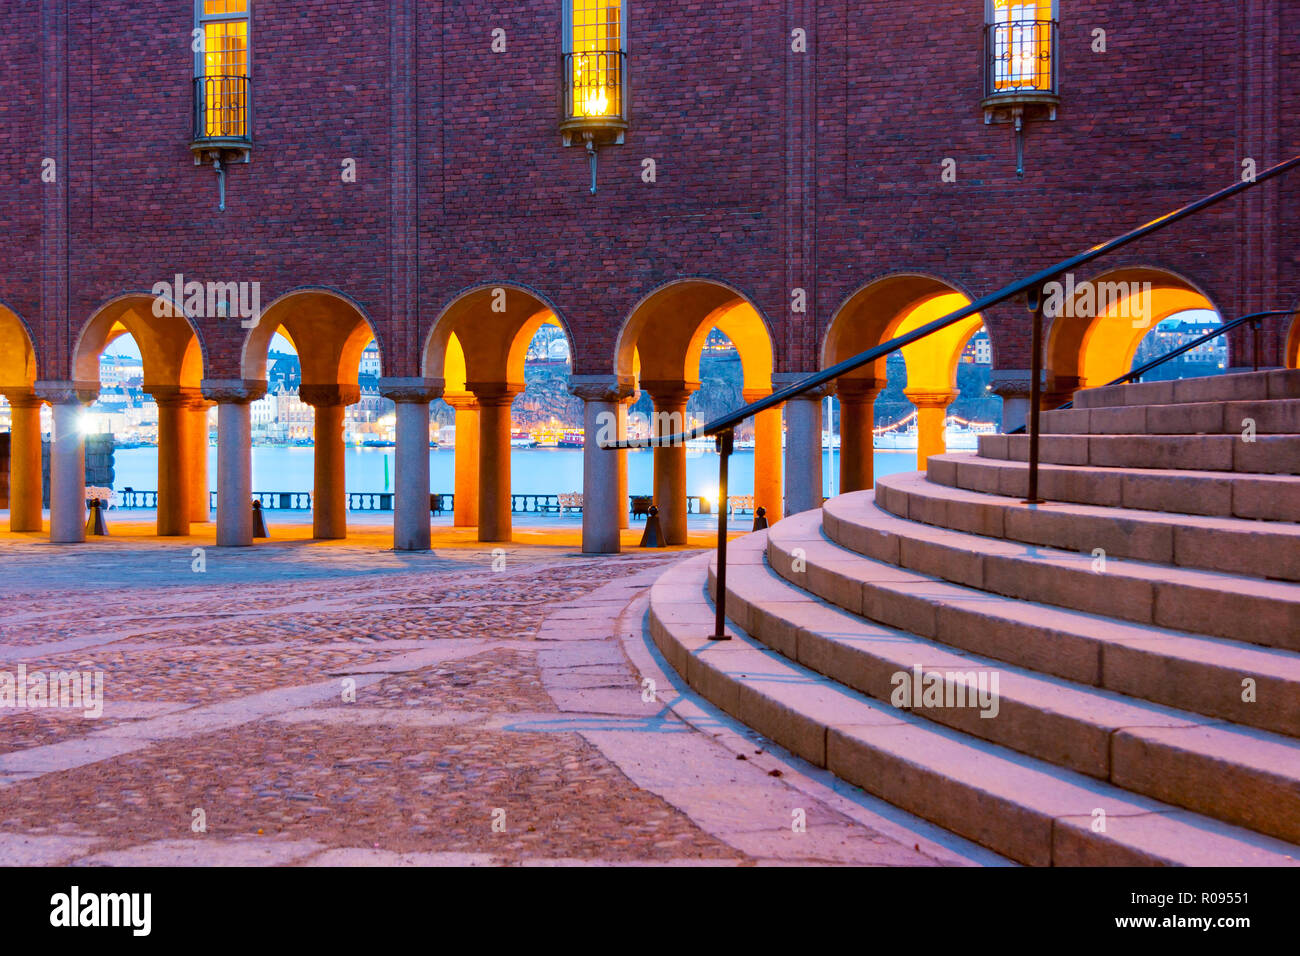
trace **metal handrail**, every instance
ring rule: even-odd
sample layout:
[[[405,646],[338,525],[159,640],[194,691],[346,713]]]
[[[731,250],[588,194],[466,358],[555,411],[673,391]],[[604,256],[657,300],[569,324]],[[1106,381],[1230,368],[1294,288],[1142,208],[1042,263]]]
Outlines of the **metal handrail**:
[[[692,438],[715,435],[719,454],[719,498],[726,501],[728,493],[728,460],[732,451],[735,426],[757,413],[772,408],[875,361],[911,343],[1025,292],[1033,317],[1031,355],[1030,441],[1027,503],[1037,504],[1039,427],[1042,362],[1042,329],[1045,300],[1044,286],[1062,274],[1093,261],[1249,189],[1300,167],[1300,156],[1295,156],[1249,178],[1226,187],[1125,233],[1014,282],[955,311],[773,393],[767,397],[695,429],[666,437],[598,443],[604,449],[677,446]],[[711,639],[725,641],[727,514],[725,507],[719,512],[715,598],[715,627]]]
[[[1250,322],[1257,334],[1260,321],[1265,318],[1294,315],[1295,310],[1269,310],[1242,316],[1204,334],[1191,341],[1157,357],[1099,387],[1108,387],[1124,384],[1141,377],[1148,372],[1197,347],[1223,335]],[[1252,356],[1255,370],[1258,371],[1258,342],[1256,333]],[[1065,410],[1074,407],[1071,399],[1053,410]],[[1019,435],[1025,431],[1026,426],[1022,425],[1006,433]]]

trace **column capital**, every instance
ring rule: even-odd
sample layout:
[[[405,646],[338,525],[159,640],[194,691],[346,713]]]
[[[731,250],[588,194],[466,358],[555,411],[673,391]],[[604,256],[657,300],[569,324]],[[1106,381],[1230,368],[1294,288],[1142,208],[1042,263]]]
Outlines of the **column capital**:
[[[467,383],[466,387],[475,397],[479,406],[508,406],[512,403],[514,398],[524,390],[523,386],[512,383]]]
[[[773,389],[777,390],[797,384],[810,376],[814,372],[789,372],[785,373],[774,373],[772,377]],[[818,401],[835,393],[836,387],[835,382],[829,382],[793,398],[789,401],[803,400]]]
[[[836,390],[837,396],[842,403],[865,402],[873,401],[883,391],[887,384],[884,379],[868,378],[853,378],[845,377],[838,380]]]
[[[647,392],[651,395],[652,401],[656,406],[685,404],[691,395],[701,387],[701,383],[678,380],[641,380],[639,384],[641,390]]]
[[[635,390],[631,378],[600,375],[575,375],[570,378],[569,392],[584,401],[615,403],[623,401],[631,396]]]
[[[34,394],[52,405],[80,404],[87,405],[93,403],[98,396],[100,386],[98,382],[73,381],[37,381],[33,387]]]
[[[742,389],[742,401],[746,404],[751,404],[766,398],[773,394],[773,389]]]
[[[267,382],[263,380],[246,380],[242,379],[222,380],[203,379],[200,384],[201,394],[209,401],[222,404],[246,404],[262,397],[267,391]]]
[[[171,405],[200,407],[203,403],[203,394],[199,388],[167,385],[159,385],[145,389],[158,405]]]
[[[329,406],[346,406],[354,404],[360,401],[360,390],[359,385],[335,384],[302,384],[299,388],[299,398],[303,403],[314,407]]]
[[[462,392],[448,394],[444,393],[441,397],[443,401],[454,409],[458,410],[477,410],[479,406],[478,400],[474,393]]]
[[[914,390],[904,388],[904,395],[915,405],[919,408],[945,408],[955,400],[960,393],[956,390],[936,390],[920,389]]]
[[[444,380],[436,378],[410,377],[383,377],[378,380],[378,390],[382,396],[397,403],[427,404],[443,395]]]
[[[7,388],[1,391],[11,408],[29,408],[43,405],[44,401],[31,387],[21,388]]]

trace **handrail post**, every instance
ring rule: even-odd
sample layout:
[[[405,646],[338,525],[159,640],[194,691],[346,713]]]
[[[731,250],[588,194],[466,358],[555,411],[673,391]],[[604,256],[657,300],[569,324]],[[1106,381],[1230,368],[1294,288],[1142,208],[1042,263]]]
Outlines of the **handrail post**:
[[[715,442],[719,455],[719,492],[716,585],[715,607],[716,611],[714,633],[710,636],[710,640],[729,640],[725,627],[727,535],[728,487],[728,461],[733,448],[734,429],[727,429],[716,436]]]
[[[1040,416],[1042,365],[1043,314],[1046,297],[1044,293],[1045,283],[1027,291],[1027,304],[1033,315],[1031,342],[1031,368],[1029,428],[1028,475],[1028,491],[1025,504],[1042,504],[1038,490]]]

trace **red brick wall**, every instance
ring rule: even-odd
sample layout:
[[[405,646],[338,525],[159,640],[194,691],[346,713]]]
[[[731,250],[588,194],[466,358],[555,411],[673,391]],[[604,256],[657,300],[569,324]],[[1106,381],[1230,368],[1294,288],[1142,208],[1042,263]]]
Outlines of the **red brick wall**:
[[[253,0],[254,162],[230,169],[228,211],[217,213],[215,175],[189,156],[192,5],[184,0],[34,0],[4,6],[0,52],[0,298],[34,327],[42,379],[66,378],[75,335],[101,302],[181,272],[192,278],[263,282],[263,302],[303,285],[336,288],[359,303],[377,329],[388,375],[415,374],[426,329],[459,290],[489,281],[522,283],[554,303],[573,334],[577,372],[608,372],[620,323],[645,293],[682,274],[719,278],[748,295],[772,328],[781,370],[811,369],[826,325],[853,290],[890,271],[924,271],[975,296],[1237,179],[1245,156],[1264,167],[1300,151],[1300,25],[1274,0],[1063,0],[1059,119],[1029,125],[1024,178],[1016,178],[1011,130],[983,123],[980,100],[982,0],[901,4],[879,0],[763,0],[725,4],[629,0],[632,125],[625,145],[601,151],[599,195],[589,196],[584,152],[562,147],[557,132],[560,2]],[[1111,262],[1169,267],[1205,290],[1226,315],[1300,300],[1300,174],[1128,250]],[[1026,313],[1009,305],[987,316],[999,368],[1027,367]],[[244,330],[216,319],[202,325],[209,377],[234,377]],[[40,159],[67,149],[58,186],[39,183]],[[791,286],[809,290],[809,315],[788,315]],[[794,26],[809,31],[808,54],[789,51]],[[491,29],[507,30],[507,53],[490,53]],[[342,158],[357,159],[358,182],[340,182]],[[1093,28],[1107,30],[1109,52],[1090,52]],[[644,157],[657,160],[658,183],[640,181]],[[940,162],[957,160],[957,183],[940,182]],[[51,77],[67,72],[66,98]]]

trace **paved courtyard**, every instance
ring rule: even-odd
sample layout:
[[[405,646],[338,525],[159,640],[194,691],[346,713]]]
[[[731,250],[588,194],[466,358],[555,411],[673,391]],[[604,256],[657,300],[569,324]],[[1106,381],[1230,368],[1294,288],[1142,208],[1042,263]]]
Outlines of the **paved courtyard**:
[[[67,707],[0,707],[0,864],[482,864],[486,865],[843,863],[893,865],[996,863],[997,858],[874,800],[762,741],[687,691],[683,692],[644,634],[645,589],[682,551],[636,552],[610,557],[583,556],[555,529],[534,529],[518,544],[495,550],[451,529],[437,529],[432,553],[402,554],[382,549],[387,529],[358,527],[345,545],[283,539],[248,550],[218,550],[200,538],[163,541],[120,523],[112,537],[81,546],[54,547],[33,536],[0,536],[0,673],[103,672],[102,716]]]

